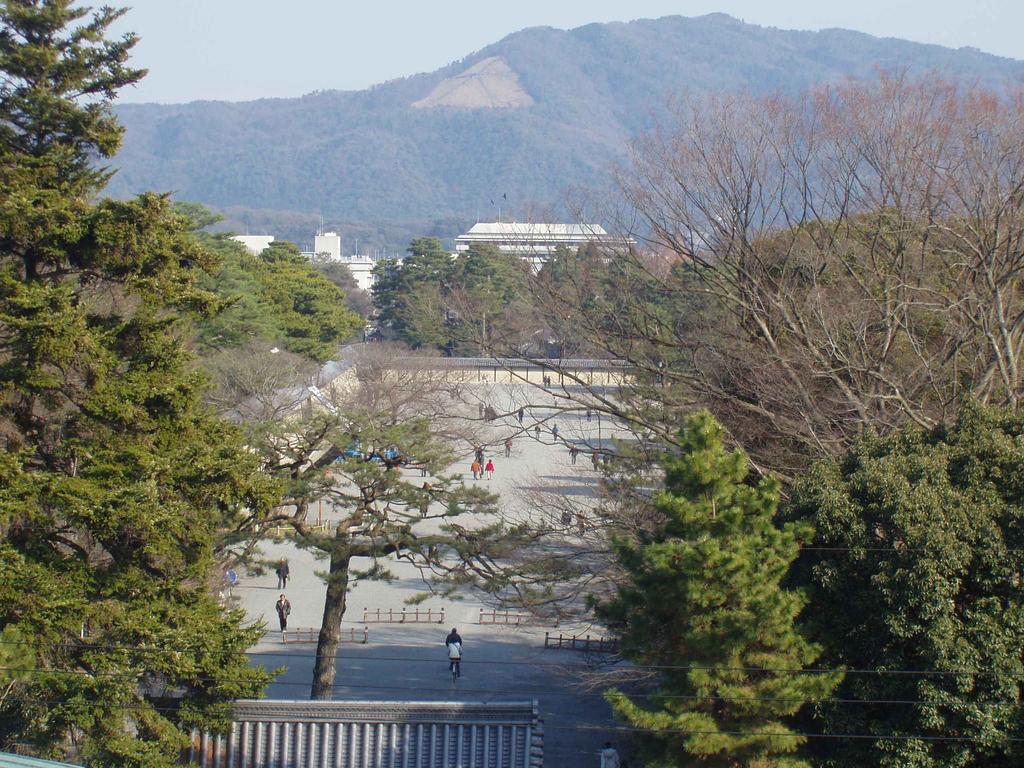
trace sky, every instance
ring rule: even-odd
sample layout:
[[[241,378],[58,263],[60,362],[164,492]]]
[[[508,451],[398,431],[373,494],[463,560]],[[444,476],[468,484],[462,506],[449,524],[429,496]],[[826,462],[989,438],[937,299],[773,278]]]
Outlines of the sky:
[[[117,32],[134,31],[141,37],[132,62],[151,71],[137,87],[122,92],[121,101],[173,103],[204,99],[237,101],[268,97],[289,97],[327,89],[360,89],[391,79],[436,69],[525,27],[544,25],[567,29],[593,22],[623,21],[677,14],[691,17],[721,11],[749,23],[789,29],[847,28],[883,37],[895,37],[953,47],[970,46],[1001,56],[1024,59],[1024,0],[721,0],[714,2],[691,0],[448,0],[158,0],[114,0],[112,5],[129,4],[131,9],[117,27]]]

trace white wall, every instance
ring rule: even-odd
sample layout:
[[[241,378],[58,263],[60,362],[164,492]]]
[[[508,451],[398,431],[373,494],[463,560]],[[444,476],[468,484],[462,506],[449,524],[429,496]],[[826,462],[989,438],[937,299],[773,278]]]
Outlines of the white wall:
[[[259,255],[264,250],[275,240],[274,236],[268,235],[236,235],[231,238],[244,245],[249,251],[255,255]]]

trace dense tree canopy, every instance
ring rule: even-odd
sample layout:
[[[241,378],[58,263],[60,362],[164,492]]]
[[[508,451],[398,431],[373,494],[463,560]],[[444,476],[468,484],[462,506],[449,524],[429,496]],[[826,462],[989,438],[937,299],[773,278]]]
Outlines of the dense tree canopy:
[[[95,201],[108,174],[93,164],[117,150],[121,133],[109,109],[116,91],[142,75],[124,64],[135,38],[105,39],[118,12],[74,9],[72,0],[3,0],[0,5],[0,372],[0,619],[5,655],[23,666],[1,673],[0,745],[74,756],[96,766],[164,767],[174,765],[192,727],[224,727],[233,698],[258,695],[269,675],[248,665],[244,653],[259,634],[259,627],[243,628],[243,615],[220,607],[211,590],[223,579],[212,558],[215,534],[244,509],[257,514],[276,500],[275,485],[260,479],[256,457],[243,447],[241,434],[212,416],[201,404],[202,382],[185,350],[186,316],[209,312],[220,302],[200,285],[201,270],[214,268],[214,258],[193,240],[188,220],[174,214],[166,198],[150,194],[131,201]]]
[[[457,258],[446,252],[437,238],[417,238],[410,244],[408,257],[400,262],[386,262],[378,268],[378,279],[373,289],[378,325],[386,336],[400,340],[415,348],[438,349],[451,354],[477,355],[488,354],[494,347],[520,344],[532,313],[524,301],[527,276],[525,263],[486,244],[472,246]]]
[[[817,465],[797,487],[790,515],[811,520],[817,531],[814,550],[805,555],[816,609],[813,619],[825,648],[822,664],[880,672],[848,674],[834,702],[820,707],[820,718],[827,732],[869,734],[876,738],[830,741],[821,754],[827,765],[839,767],[1008,768],[1024,762],[1024,722],[1021,718],[1021,692],[1024,688],[1024,601],[1020,580],[1024,569],[1024,416],[969,405],[955,425],[927,431],[912,428],[889,438],[860,440],[845,457]],[[847,704],[847,700],[902,702],[885,705]]]
[[[348,308],[346,293],[305,258],[293,243],[275,242],[257,257],[238,243],[224,236],[203,236],[204,245],[219,256],[220,268],[206,279],[205,286],[229,304],[214,316],[202,320],[198,328],[200,351],[206,354],[214,350],[232,349],[256,341],[263,341],[268,349],[276,345],[319,362],[335,357],[342,343],[351,339],[363,326],[363,320]]]

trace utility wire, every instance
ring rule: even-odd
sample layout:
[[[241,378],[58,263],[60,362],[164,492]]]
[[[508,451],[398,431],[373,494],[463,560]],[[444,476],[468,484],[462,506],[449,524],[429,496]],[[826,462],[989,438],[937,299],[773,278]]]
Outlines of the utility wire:
[[[996,670],[990,669],[936,669],[932,670],[914,669],[805,668],[728,666],[730,665],[680,665],[632,664],[631,669],[660,671],[671,670],[727,671],[758,673],[767,672],[785,674],[831,674],[835,673],[875,675],[921,676],[930,675],[940,676],[977,675],[993,674]],[[62,648],[74,651],[99,650],[133,651],[147,653],[204,653],[203,649],[163,648],[114,644],[66,643],[53,643],[49,648]],[[237,651],[209,654],[215,656],[244,656],[257,659],[262,656],[281,656],[285,659],[308,658],[320,658],[318,653],[296,653],[283,651]],[[477,663],[489,665],[512,666],[526,665],[537,667],[565,668],[583,665],[523,660],[487,659]],[[336,656],[337,661],[410,662],[419,663],[428,660],[421,657],[395,656]],[[41,645],[39,641],[0,640],[0,645],[28,645],[37,648]]]
[[[915,734],[835,734],[796,732],[778,732],[710,730],[668,729],[644,728],[629,726],[573,725],[556,725],[545,722],[544,726],[545,730],[554,730],[592,732],[647,733],[662,735],[668,733],[686,736],[697,735],[716,735],[834,739],[856,739],[882,741],[978,742],[991,742],[991,738],[963,736],[946,736]],[[154,705],[144,703],[133,704],[104,704],[103,709],[128,711],[141,709],[160,712],[177,712],[180,708]],[[13,697],[8,696],[5,700],[52,706],[72,705],[72,702]],[[1001,743],[1015,743],[1024,742],[1024,738],[1014,737],[1007,737],[997,740]],[[360,703],[372,704],[374,700],[364,700]]]
[[[907,699],[801,698],[741,696],[707,696],[683,694],[643,693],[625,693],[631,698],[666,699],[702,702],[700,701],[783,703],[886,705],[927,706],[944,706],[941,702]],[[33,675],[68,675],[88,680],[94,678],[118,679],[138,682],[146,673],[131,674],[110,672],[86,672],[67,670],[22,669],[0,666],[0,672]],[[332,689],[416,691],[427,691],[437,693],[450,693],[452,689],[444,686],[424,686],[419,683],[399,686],[351,683],[334,683]],[[592,691],[533,689],[502,690],[509,695],[568,696],[589,698],[604,697],[604,693]],[[182,676],[191,681],[237,684],[252,682],[247,680],[204,676],[194,677]],[[972,706],[1018,706],[1014,701],[971,701]],[[311,683],[295,681],[273,681],[267,686],[289,686],[309,688]],[[494,688],[468,688],[460,686],[457,690],[466,693],[495,694]],[[437,664],[447,664],[447,660],[437,660]],[[480,666],[486,666],[488,662],[475,662]]]
[[[797,546],[798,551],[815,552],[845,552],[872,553],[895,552],[899,553],[928,552],[934,551],[932,547],[894,546],[854,546],[820,545],[809,544]],[[674,539],[674,543],[696,546],[713,542],[726,542],[736,537],[712,537],[707,539],[695,541],[686,541]],[[1024,553],[1024,547],[1005,547],[1001,548],[989,547],[983,551],[999,554]],[[56,532],[55,527],[31,526],[19,526],[19,531],[28,528],[48,531],[52,529]],[[607,527],[603,524],[593,525],[592,529]],[[417,491],[422,490],[413,483],[410,487]],[[289,527],[288,523],[284,521],[280,527]],[[400,515],[405,516],[408,511],[402,511]],[[418,515],[412,514],[411,516],[419,519]],[[556,512],[551,515],[557,517]]]

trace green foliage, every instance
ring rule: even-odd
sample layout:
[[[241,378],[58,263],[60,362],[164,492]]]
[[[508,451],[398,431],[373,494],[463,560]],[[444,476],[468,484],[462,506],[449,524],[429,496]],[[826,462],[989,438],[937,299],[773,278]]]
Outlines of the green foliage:
[[[1023,764],[1020,694],[1024,681],[1024,602],[1020,579],[1024,568],[1024,416],[968,404],[955,426],[926,432],[911,428],[886,439],[863,439],[843,459],[821,463],[797,486],[791,514],[808,518],[817,527],[816,545],[837,549],[819,554],[809,564],[818,631],[825,646],[824,665],[879,670],[879,675],[850,674],[843,683],[837,698],[907,702],[890,706],[820,705],[820,720],[827,732],[877,734],[875,739],[831,741],[822,756],[830,767],[1009,768]],[[884,670],[960,670],[958,674],[884,674]]]
[[[6,676],[0,707],[0,749],[15,742],[52,756],[70,753],[94,766],[174,766],[192,726],[224,728],[233,698],[259,695],[270,675],[248,665],[244,652],[261,632],[218,604],[210,589],[222,579],[214,561],[215,532],[246,513],[258,513],[275,503],[279,489],[260,474],[257,460],[236,429],[214,418],[201,404],[202,383],[185,348],[186,315],[203,315],[220,304],[200,283],[200,274],[216,260],[193,239],[190,221],[174,213],[165,196],[145,195],[131,201],[95,201],[107,175],[91,163],[116,151],[121,133],[108,108],[117,89],[141,76],[123,65],[134,38],[108,43],[103,36],[119,12],[72,10],[70,0],[0,2],[0,134],[0,545],[0,628],[7,658],[26,671]]]
[[[417,238],[410,244],[408,257],[399,263],[385,262],[377,267],[377,281],[373,288],[378,325],[385,334],[415,348],[440,349],[452,354],[485,354],[496,340],[519,328],[524,314],[529,314],[523,305],[527,275],[525,263],[500,253],[495,247],[474,245],[464,254],[454,259],[436,238]]]
[[[493,349],[516,343],[516,337],[524,326],[522,322],[532,314],[525,302],[528,266],[522,259],[501,253],[495,246],[474,244],[458,259],[449,301],[452,308],[451,334],[457,354],[490,356]]]
[[[407,257],[399,263],[386,260],[375,268],[377,279],[372,289],[379,326],[388,330],[389,334],[414,348],[446,348],[450,340],[446,325],[446,317],[443,296],[455,272],[454,260],[437,238],[416,238],[410,244]]]
[[[224,310],[202,321],[197,330],[201,353],[238,347],[253,341],[265,341],[267,347],[278,346],[320,362],[328,360],[335,356],[340,345],[362,328],[362,319],[346,307],[347,295],[303,256],[294,244],[276,241],[259,256],[254,256],[240,244],[224,236],[206,237],[205,243],[220,256],[222,268],[206,280],[206,287],[231,303]]]
[[[743,451],[725,451],[721,426],[705,411],[689,418],[680,436],[682,455],[666,459],[665,490],[657,495],[653,505],[663,521],[652,533],[642,535],[639,542],[616,541],[613,549],[626,577],[614,599],[597,605],[597,614],[620,633],[624,656],[638,664],[672,667],[659,671],[659,686],[645,703],[615,689],[607,695],[617,715],[637,727],[655,731],[644,743],[652,766],[803,766],[793,754],[805,740],[789,728],[786,721],[807,703],[826,697],[839,681],[839,675],[803,675],[771,670],[795,670],[814,663],[820,649],[803,638],[794,625],[807,600],[800,593],[783,589],[781,585],[799,551],[795,527],[778,528],[773,521],[779,498],[779,483],[767,478],[755,486],[747,485],[748,461]]]

